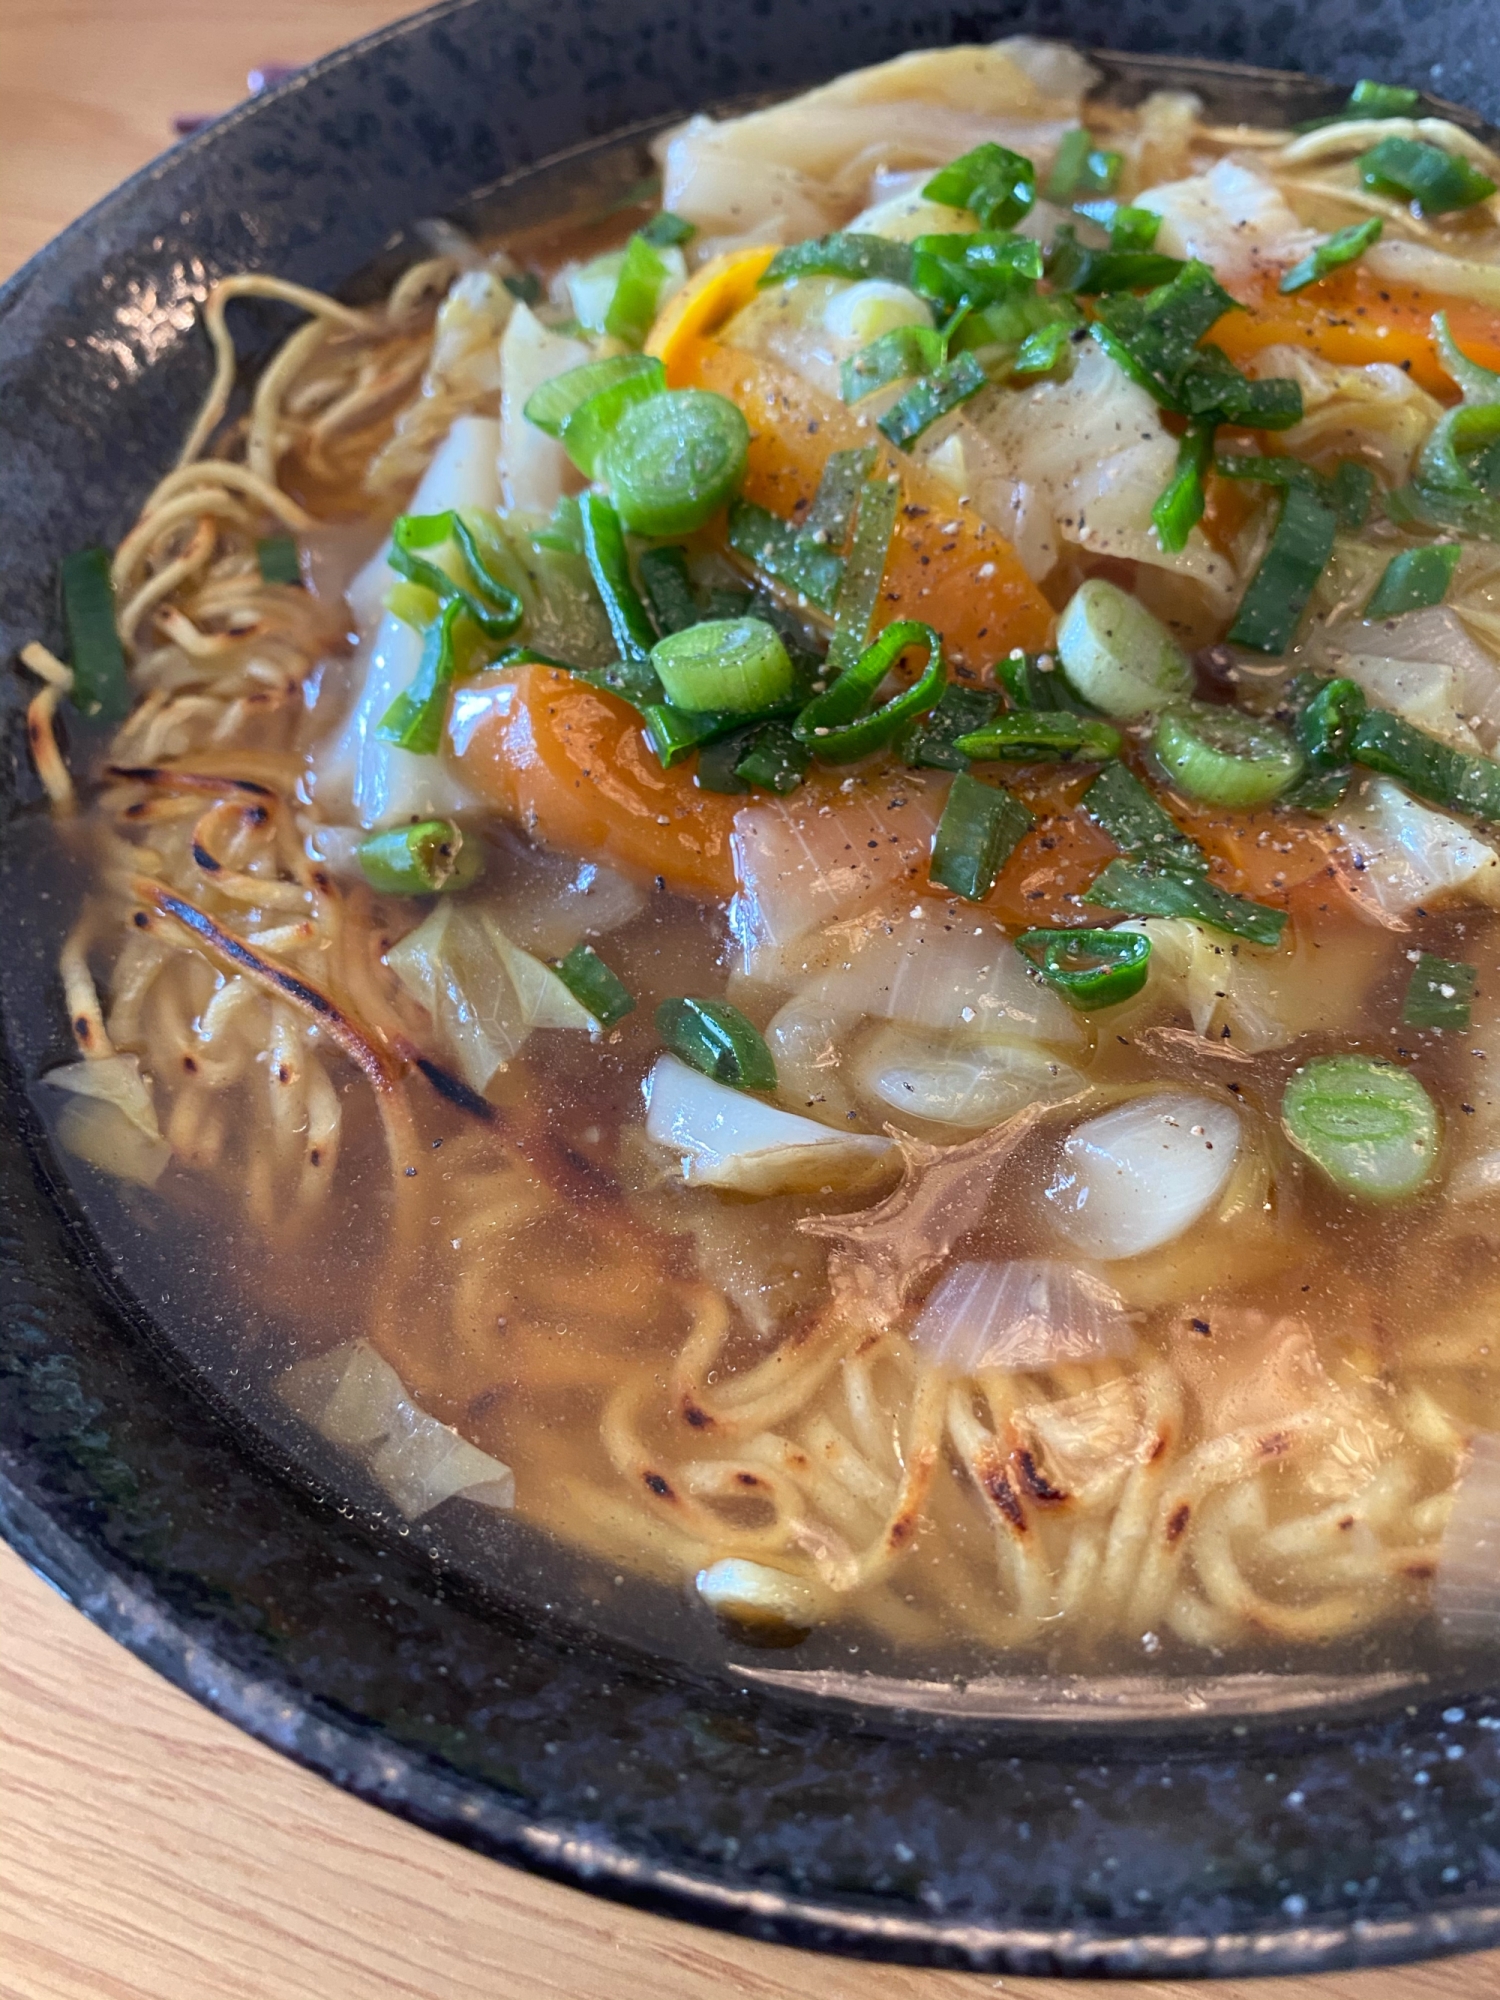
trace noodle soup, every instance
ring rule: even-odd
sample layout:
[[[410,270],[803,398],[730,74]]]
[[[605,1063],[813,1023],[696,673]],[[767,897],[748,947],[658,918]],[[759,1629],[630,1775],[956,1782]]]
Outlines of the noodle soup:
[[[1496,1356],[1500,1018],[1500,275],[1493,154],[1400,88],[1361,83],[1343,114],[1301,132],[1214,124],[1186,91],[1106,104],[1081,56],[1026,40],[910,56],[745,118],[694,120],[658,141],[659,193],[478,246],[445,226],[380,304],[355,308],[258,274],[221,281],[203,307],[218,372],[182,453],[121,545],[64,564],[72,665],[31,647],[33,758],[87,881],[60,962],[78,1058],[45,1076],[60,1142],[201,1262],[213,1242],[244,1326],[224,1367],[397,1520],[490,1522],[497,1563],[530,1534],[549,1596],[595,1616],[601,1589],[686,1605],[680,1644],[936,1674],[1381,1665],[1500,1631],[1490,1544],[1500,1497]],[[234,395],[233,300],[281,299],[304,315],[241,402]],[[57,729],[64,705],[110,726],[68,766]]]

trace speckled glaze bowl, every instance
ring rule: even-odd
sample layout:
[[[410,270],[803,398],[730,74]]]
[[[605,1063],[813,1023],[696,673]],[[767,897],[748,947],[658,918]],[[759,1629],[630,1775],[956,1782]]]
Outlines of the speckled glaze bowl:
[[[1268,1688],[1052,1687],[1027,1707],[1012,1690],[889,1690],[885,1705],[653,1658],[643,1646],[569,1627],[530,1599],[484,1589],[434,1531],[399,1535],[314,1486],[270,1435],[233,1416],[178,1334],[194,1303],[152,1289],[135,1227],[99,1188],[74,1187],[48,1150],[27,1086],[67,1049],[52,953],[62,908],[76,891],[60,863],[49,905],[36,898],[37,789],[24,754],[20,679],[7,671],[0,871],[8,925],[0,972],[5,1048],[0,1153],[0,1530],[91,1618],[200,1700],[337,1783],[451,1838],[608,1895],[785,1942],[931,1964],[1035,1972],[1201,1974],[1335,1967],[1480,1946],[1500,1933],[1500,1665],[1455,1661],[1451,1683],[1380,1675],[1337,1693],[1311,1679]],[[1164,58],[1201,60],[1196,87],[1232,116],[1316,114],[1341,93],[1269,71],[1228,82],[1214,62],[1272,65],[1347,82],[1373,72],[1497,114],[1496,0],[1149,7],[1136,0],[941,10],[864,0],[691,7],[682,0],[457,0],[335,56],[180,146],[67,231],[0,292],[1,653],[58,634],[52,575],[68,548],[117,539],[172,454],[210,365],[192,313],[206,279],[249,265],[329,288],[400,252],[399,230],[417,216],[466,213],[477,190],[515,215],[536,164],[566,153],[586,176],[606,140],[705,106],[792,89],[914,46],[1029,30],[1140,53],[1109,63],[1114,89],[1140,92]]]

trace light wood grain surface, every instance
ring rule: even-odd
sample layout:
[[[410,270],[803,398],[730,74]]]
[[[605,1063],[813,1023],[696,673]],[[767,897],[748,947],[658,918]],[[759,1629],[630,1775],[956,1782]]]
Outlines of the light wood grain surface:
[[[1075,1989],[1044,1981],[917,1972],[811,1958],[642,1915],[509,1870],[434,1839],[332,1789],[212,1717],[108,1640],[0,1547],[0,2000],[722,2000],[798,2000],[813,1991],[823,2000],[1059,2000]],[[242,96],[251,67],[304,61],[407,10],[372,0],[53,0],[0,0],[0,276],[166,143],[175,113],[222,111]],[[1216,2000],[1490,2000],[1500,1992],[1500,1952],[1398,1971],[1216,1986]],[[1125,2000],[1165,2000],[1182,1988],[1133,1982],[1110,1988]]]

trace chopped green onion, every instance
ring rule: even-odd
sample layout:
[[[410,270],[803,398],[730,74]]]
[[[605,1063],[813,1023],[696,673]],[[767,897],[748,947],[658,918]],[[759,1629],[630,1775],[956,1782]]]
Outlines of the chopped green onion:
[[[404,515],[395,522],[387,562],[401,577],[431,592],[442,606],[456,600],[477,628],[489,639],[507,638],[520,623],[525,610],[518,595],[491,571],[471,522],[457,511],[427,516]],[[466,589],[446,568],[418,552],[424,549],[442,549],[449,541],[455,542],[472,587]]]
[[[1495,193],[1497,185],[1462,156],[1420,140],[1392,136],[1382,139],[1355,162],[1363,187],[1417,203],[1424,215],[1435,215],[1467,208]]]
[[[1213,458],[1215,426],[1210,422],[1190,424],[1179,442],[1176,469],[1172,480],[1153,505],[1151,518],[1164,552],[1177,553],[1185,548],[1192,529],[1201,518],[1205,507],[1204,476]]]
[[[1470,1026],[1471,1008],[1478,980],[1477,967],[1466,962],[1448,960],[1422,951],[1413,969],[1403,1004],[1402,1019],[1404,1024],[1423,1029],[1466,1029]]]
[[[956,746],[958,738],[979,729],[992,718],[999,704],[999,695],[988,690],[967,687],[955,682],[949,684],[936,706],[926,716],[907,726],[895,747],[905,763],[917,768],[933,768],[959,772],[967,768],[968,759]]]
[[[1045,980],[1076,1008],[1090,1011],[1117,1005],[1135,996],[1146,983],[1152,951],[1151,938],[1140,932],[1118,929],[1067,928],[1026,930],[1014,939],[1016,947]]]
[[[963,307],[981,308],[1029,290],[1044,273],[1041,247],[1031,239],[1002,233],[982,232],[920,235],[910,246],[912,257],[910,283],[917,292],[950,314]]]
[[[753,731],[743,752],[734,766],[734,774],[746,784],[783,795],[796,790],[803,780],[810,762],[810,753],[797,739],[789,722],[772,721]]]
[[[266,583],[293,586],[300,585],[302,580],[297,544],[289,535],[259,538],[256,545],[258,570],[262,581]]]
[[[391,894],[426,895],[459,891],[475,880],[482,866],[478,844],[466,840],[454,821],[433,819],[375,834],[360,843],[355,852],[365,879],[378,891]]]
[[[1111,862],[1083,895],[1084,901],[1134,916],[1185,917],[1263,946],[1276,946],[1288,919],[1286,913],[1225,892],[1205,880],[1175,872],[1162,872],[1122,860]]]
[[[639,233],[644,240],[656,248],[680,246],[688,242],[697,232],[697,225],[668,210],[662,210],[643,226]]]
[[[643,713],[664,702],[664,692],[647,657],[614,661],[599,669],[565,668],[576,678],[629,703]],[[527,648],[527,656],[534,659],[540,657]]]
[[[1410,115],[1419,105],[1420,92],[1414,88],[1387,84],[1370,79],[1360,79],[1353,87],[1345,107],[1345,115],[1362,119],[1378,119]]]
[[[1060,205],[1067,205],[1081,195],[1107,195],[1117,179],[1123,162],[1120,153],[1095,149],[1091,135],[1083,128],[1073,128],[1063,134],[1045,188],[1046,199]]]
[[[544,288],[539,278],[529,271],[504,274],[501,280],[504,289],[521,302],[533,307],[540,302],[544,295]]]
[[[796,738],[824,763],[836,764],[854,761],[882,747],[894,737],[905,723],[935,706],[947,681],[940,638],[929,625],[904,619],[888,626],[851,667],[804,707],[792,725]],[[866,713],[867,705],[903,653],[911,646],[923,646],[929,656],[921,677],[874,710]]]
[[[1080,586],[1065,608],[1059,622],[1056,647],[1063,674],[1075,694],[1114,720],[1135,720],[1187,692],[1193,679],[1189,661],[1165,626],[1137,600],[1106,579],[1091,578]]]
[[[956,748],[969,758],[981,761],[1030,761],[1079,758],[1086,761],[1103,761],[1119,756],[1123,743],[1119,732],[1107,722],[1069,710],[1039,710],[1023,709],[998,715],[981,728],[957,739]]]
[[[1005,230],[1022,220],[1032,207],[1036,196],[1036,171],[1030,160],[996,143],[987,141],[951,162],[922,187],[923,199],[972,212],[985,230]]]
[[[573,996],[604,1029],[611,1028],[632,1011],[637,1003],[631,992],[589,944],[579,943],[563,959],[553,962],[553,968]]]
[[[899,481],[871,480],[860,489],[856,508],[853,533],[847,561],[843,564],[833,604],[835,628],[828,650],[825,673],[835,680],[857,664],[867,647],[892,540],[900,495]]]
[[[554,438],[563,439],[570,421],[585,404],[601,393],[629,380],[643,384],[641,394],[651,394],[667,386],[663,364],[655,357],[638,354],[614,355],[569,369],[543,382],[527,400],[523,413],[527,421]]]
[[[744,721],[742,713],[686,710],[663,701],[641,707],[643,731],[647,741],[663,768],[670,768],[690,753],[742,728]]]
[[[961,405],[989,384],[985,371],[971,353],[965,352],[915,383],[877,419],[877,427],[896,448],[906,449],[933,423]]]
[[[642,345],[657,314],[663,291],[674,273],[655,245],[641,233],[630,238],[612,297],[604,317],[603,332],[636,348]]]
[[[586,560],[622,660],[629,662],[647,661],[657,637],[632,579],[620,518],[614,506],[597,494],[587,493],[580,497],[579,512]]]
[[[1110,247],[1115,250],[1148,251],[1153,250],[1163,217],[1155,211],[1140,206],[1122,205],[1115,209],[1109,221]]]
[[[1010,371],[1014,377],[1049,373],[1057,367],[1072,342],[1079,322],[1069,319],[1059,319],[1037,329],[1024,339],[1015,354]]]
[[[995,672],[1013,707],[1020,709],[1052,711],[1067,708],[1087,713],[1087,707],[1069,686],[1066,676],[1058,670],[1051,655],[1029,656],[1020,649],[1016,649],[996,663]]]
[[[724,795],[743,795],[751,789],[749,783],[738,775],[737,766],[747,750],[752,732],[751,726],[744,726],[706,743],[701,747],[694,775],[694,783],[698,789]]]
[[[841,550],[846,542],[858,507],[861,492],[874,467],[878,448],[868,446],[832,452],[824,465],[813,503],[801,525],[801,534],[832,549]]]
[[[837,232],[822,238],[803,241],[777,251],[760,282],[761,287],[804,276],[825,275],[859,280],[875,278],[909,286],[912,278],[912,253],[910,245],[876,235],[851,232]]]
[[[955,776],[934,837],[929,873],[932,883],[966,900],[980,902],[989,894],[1004,864],[1034,822],[1028,810],[1008,791],[961,771]]]
[[[1090,331],[1129,376],[1166,409],[1191,418],[1263,429],[1286,429],[1303,416],[1299,385],[1287,378],[1248,379],[1233,366],[1220,348],[1197,345],[1222,315],[1237,306],[1204,263],[1188,262],[1171,281],[1140,298],[1129,292],[1113,293],[1101,299]]]
[[[888,330],[842,363],[840,393],[842,401],[852,403],[897,381],[927,374],[941,367],[945,358],[946,343],[943,335],[931,326],[906,325]]]
[[[612,358],[621,363],[636,364],[619,370],[614,379],[581,402],[568,415],[557,434],[575,465],[589,478],[594,478],[606,448],[628,409],[661,393],[665,387],[665,372],[654,357],[627,355]],[[607,361],[588,365],[600,369],[611,365]]]
[[[1436,1164],[1439,1134],[1437,1109],[1418,1079],[1394,1065],[1355,1053],[1312,1060],[1290,1078],[1282,1099],[1282,1124],[1291,1143],[1311,1160],[1345,1193],[1373,1200],[1394,1200],[1413,1194],[1430,1178]]]
[[[1130,861],[1149,864],[1156,870],[1196,876],[1208,873],[1209,858],[1175,822],[1146,787],[1123,763],[1109,764],[1082,796],[1082,808],[1115,842]]]
[[[703,621],[661,638],[653,648],[650,659],[670,703],[682,709],[751,715],[762,713],[787,699],[794,687],[794,671],[784,643],[774,628],[758,618]]]
[[[733,401],[714,392],[697,389],[668,389],[626,409],[605,444],[599,470],[608,484],[622,524],[632,532],[653,537],[675,536],[696,530],[733,497],[745,475],[750,433],[746,420]]]
[[[1386,512],[1394,520],[1410,519],[1456,528],[1491,540],[1500,539],[1500,491],[1496,487],[1493,455],[1500,440],[1500,376],[1469,359],[1454,342],[1446,313],[1438,313],[1432,323],[1434,339],[1446,370],[1461,389],[1462,403],[1446,411],[1434,427],[1417,461],[1415,484],[1385,495]]]
[[[1370,620],[1392,618],[1441,603],[1446,595],[1462,553],[1462,546],[1458,541],[1404,550],[1393,557],[1385,569],[1364,614]]]
[[[1286,792],[1302,775],[1306,764],[1300,745],[1273,720],[1252,717],[1237,709],[1193,702],[1170,708],[1160,716],[1152,741],[1153,754],[1177,787],[1187,795],[1217,805],[1251,810],[1267,804]]]
[[[698,622],[701,615],[689,573],[685,549],[676,544],[644,550],[639,557],[637,566],[640,579],[656,628],[664,635],[680,631]]]
[[[1381,239],[1384,220],[1378,216],[1337,231],[1287,271],[1280,282],[1279,291],[1284,294],[1293,293],[1326,276],[1333,271],[1354,261]]]
[[[692,998],[675,998],[662,1001],[656,1011],[656,1027],[666,1045],[690,1066],[720,1082],[741,1089],[769,1091],[776,1089],[777,1073],[769,1048],[757,1029],[738,1009],[725,1002]]]
[[[1350,745],[1355,728],[1366,712],[1367,704],[1363,690],[1352,679],[1341,677],[1315,684],[1297,710],[1293,729],[1306,760],[1306,776],[1287,796],[1287,803],[1308,811],[1326,811],[1341,798],[1351,778]]]
[[[1492,821],[1500,821],[1500,763],[1483,755],[1462,753],[1385,711],[1371,710],[1357,723],[1350,741],[1350,753],[1355,763],[1392,777],[1422,799],[1443,808],[1467,813]]]
[[[565,495],[557,502],[549,519],[543,527],[532,531],[530,539],[535,549],[583,556],[584,551],[578,495]]]
[[[1230,643],[1272,655],[1283,655],[1292,643],[1300,618],[1332,552],[1338,520],[1333,510],[1313,495],[1294,485],[1284,491],[1278,521],[1265,557],[1245,593],[1228,636]]]
[[[74,679],[70,697],[81,714],[111,722],[123,719],[130,707],[125,659],[118,633],[109,552],[99,547],[87,547],[64,558],[60,572],[64,616],[68,628]]]
[[[760,573],[780,583],[824,611],[832,610],[845,567],[842,559],[761,506],[740,499],[729,508],[729,546]]]
[[[1296,485],[1334,510],[1339,525],[1354,532],[1363,526],[1368,516],[1374,492],[1374,477],[1369,468],[1354,460],[1341,460],[1331,478],[1291,456],[1230,455],[1215,459],[1213,469],[1223,477],[1269,484],[1284,490]]]
[[[434,593],[420,585],[398,578],[387,589],[382,599],[384,608],[419,632],[425,632],[440,611],[440,601]]]
[[[419,755],[435,755],[441,744],[450,688],[459,671],[454,642],[454,625],[466,610],[462,596],[451,596],[426,634],[418,669],[410,687],[395,698],[383,714],[376,732],[378,738]]]
[[[1371,469],[1355,460],[1342,460],[1338,465],[1329,483],[1331,499],[1339,526],[1351,531],[1357,531],[1365,525],[1373,501],[1375,482]]]
[[[1093,295],[1142,290],[1168,283],[1184,268],[1182,260],[1151,250],[1089,248],[1079,243],[1072,225],[1060,225],[1046,259],[1046,274],[1057,291]],[[1150,211],[1133,211],[1145,215]]]

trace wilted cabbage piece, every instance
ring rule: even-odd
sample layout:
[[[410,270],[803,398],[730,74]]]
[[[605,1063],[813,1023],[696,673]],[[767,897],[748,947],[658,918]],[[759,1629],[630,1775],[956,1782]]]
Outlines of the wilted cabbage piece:
[[[1373,775],[1355,785],[1329,823],[1353,859],[1359,887],[1387,913],[1398,917],[1444,891],[1462,890],[1482,903],[1500,904],[1500,853],[1461,822],[1417,803],[1391,779]]]
[[[43,1081],[73,1097],[58,1119],[58,1138],[68,1152],[106,1173],[145,1185],[155,1185],[171,1157],[171,1148],[161,1133],[150,1088],[142,1074],[138,1057],[130,1053],[80,1061],[49,1072]]]
[[[825,1191],[863,1181],[893,1153],[893,1141],[884,1137],[840,1131],[793,1114],[700,1074],[670,1054],[660,1057],[647,1080],[647,1137],[678,1154],[683,1180],[750,1195]]]

